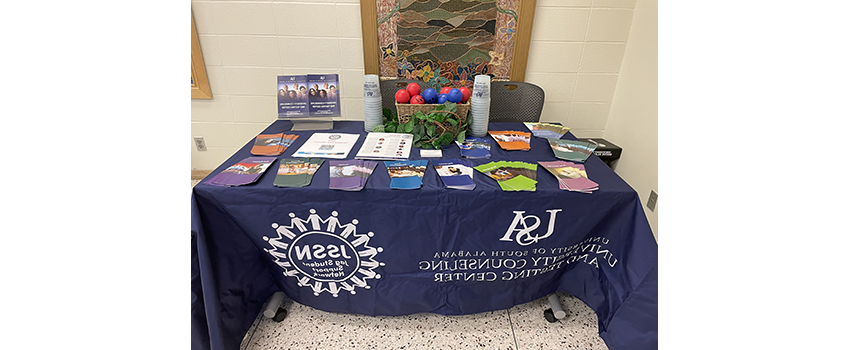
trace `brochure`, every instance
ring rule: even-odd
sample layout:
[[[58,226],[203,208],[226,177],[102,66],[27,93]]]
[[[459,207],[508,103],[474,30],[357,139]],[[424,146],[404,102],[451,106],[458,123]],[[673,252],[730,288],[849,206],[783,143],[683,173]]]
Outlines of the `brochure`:
[[[472,190],[475,188],[475,184],[473,180],[473,173],[472,164],[468,161],[456,159],[451,159],[447,160],[436,160],[432,162],[436,171],[446,188],[465,190]]]
[[[571,129],[561,125],[547,123],[531,122],[524,122],[524,125],[532,132],[535,137],[546,138],[556,138],[560,139],[564,135]]]
[[[331,160],[329,163],[329,173],[330,177],[329,182],[329,188],[350,191],[360,191],[365,185],[369,177],[377,166],[378,161],[350,160]]]
[[[536,178],[537,164],[533,164],[516,161],[500,161],[484,164],[474,167],[474,169],[497,181],[503,191],[536,191]]]
[[[427,160],[402,160],[400,161],[385,161],[385,165],[391,180],[390,188],[397,189],[419,189],[422,185],[422,181],[427,165]]]
[[[463,143],[455,142],[459,147],[461,152],[461,156],[465,158],[476,159],[489,158],[491,157],[490,150],[490,141],[484,138],[466,137]]]
[[[311,74],[307,75],[293,75],[277,76],[278,118],[286,119],[290,118],[336,116],[341,115],[339,80],[338,74]]]
[[[559,180],[560,189],[586,193],[590,193],[598,189],[598,184],[588,178],[584,165],[570,162],[560,161],[555,161],[545,162],[541,161],[537,162],[542,166]]]
[[[281,154],[297,139],[299,135],[292,135],[279,133],[277,134],[261,134],[257,136],[251,151],[251,155],[257,155],[276,156]]]
[[[593,152],[596,148],[598,144],[584,141],[570,140],[564,140],[552,138],[548,138],[549,144],[553,151],[554,155],[558,158],[570,161],[584,162]]]
[[[354,159],[392,160],[397,159],[408,159],[412,146],[413,135],[404,133],[385,133],[369,132],[366,137],[363,144]]]
[[[285,158],[280,160],[279,168],[274,182],[274,186],[281,187],[301,187],[308,186],[311,182],[314,174],[324,161],[323,159],[315,158]]]
[[[500,147],[505,150],[521,150],[525,151],[530,150],[530,142],[531,134],[527,132],[517,131],[510,130],[512,131],[487,131],[495,141],[496,140]]]
[[[248,157],[227,168],[220,173],[208,179],[205,184],[220,186],[237,186],[249,184],[256,182],[265,171],[277,158],[271,157]]]
[[[352,148],[357,141],[360,135],[356,134],[326,133],[315,133],[291,156],[296,157],[315,157],[324,158],[345,159]]]

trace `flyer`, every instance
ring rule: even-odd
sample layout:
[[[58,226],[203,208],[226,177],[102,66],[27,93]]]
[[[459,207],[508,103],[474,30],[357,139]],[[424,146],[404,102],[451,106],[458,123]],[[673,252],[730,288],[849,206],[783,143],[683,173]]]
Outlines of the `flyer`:
[[[402,133],[385,133],[369,132],[364,142],[354,159],[390,160],[399,159],[408,159],[412,146],[413,135]]]
[[[345,159],[352,148],[359,138],[360,134],[324,133],[315,133],[291,156],[296,157],[308,157],[324,158]]]

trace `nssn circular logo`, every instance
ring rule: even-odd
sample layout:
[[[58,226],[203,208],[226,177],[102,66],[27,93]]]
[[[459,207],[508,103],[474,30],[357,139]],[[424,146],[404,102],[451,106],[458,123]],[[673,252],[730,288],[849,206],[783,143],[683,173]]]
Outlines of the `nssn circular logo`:
[[[332,211],[330,216],[323,220],[314,209],[310,209],[310,214],[307,219],[300,219],[293,213],[289,213],[291,223],[287,226],[276,223],[271,224],[277,235],[271,238],[267,236],[262,237],[272,248],[264,248],[275,260],[276,264],[284,270],[283,275],[298,279],[298,286],[311,288],[317,297],[323,292],[327,292],[336,297],[344,290],[356,295],[356,287],[370,289],[368,279],[381,279],[381,274],[374,273],[374,269],[385,264],[374,259],[384,248],[369,246],[370,238],[374,237],[374,233],[357,234],[358,219],[354,219],[349,223],[343,224],[338,220],[336,211]]]

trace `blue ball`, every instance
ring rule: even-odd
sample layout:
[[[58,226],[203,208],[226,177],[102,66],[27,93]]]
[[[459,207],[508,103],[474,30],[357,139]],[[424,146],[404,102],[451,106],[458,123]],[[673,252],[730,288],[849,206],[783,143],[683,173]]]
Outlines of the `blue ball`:
[[[429,88],[422,92],[421,95],[427,104],[433,104],[437,102],[438,96],[436,90],[432,88]]]
[[[440,104],[442,104],[448,101],[448,94],[440,94],[438,97],[437,103]]]
[[[459,89],[455,88],[449,91],[448,96],[448,100],[451,102],[455,103],[459,103],[461,102],[463,98],[463,94],[462,93]]]

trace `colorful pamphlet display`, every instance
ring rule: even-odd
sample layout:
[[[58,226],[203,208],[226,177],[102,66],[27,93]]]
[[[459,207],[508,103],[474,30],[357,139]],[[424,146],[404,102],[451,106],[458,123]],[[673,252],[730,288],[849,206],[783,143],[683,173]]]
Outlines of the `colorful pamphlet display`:
[[[366,137],[363,144],[354,159],[390,160],[403,159],[408,159],[412,145],[413,135],[404,133],[387,133],[369,132]]]
[[[556,157],[562,159],[570,161],[584,162],[593,152],[596,148],[598,144],[584,141],[568,140],[564,140],[552,138],[548,138],[549,143]]]
[[[261,134],[256,137],[255,142],[251,150],[251,155],[266,156],[276,156],[280,155],[297,139],[299,135],[278,133],[280,134]]]
[[[497,142],[502,149],[507,150],[523,150],[525,151],[530,150],[530,143],[531,133],[519,131],[487,131]]]
[[[466,160],[452,159],[447,160],[436,160],[432,162],[436,171],[446,188],[464,190],[472,190],[475,188],[475,184],[473,180],[473,173],[474,173],[471,162]]]
[[[533,164],[516,161],[499,161],[480,165],[474,167],[474,169],[497,181],[503,191],[536,191],[536,184],[537,164]]]
[[[324,130],[331,129],[333,125],[332,117],[341,115],[341,107],[338,74],[310,74],[306,75],[291,75],[277,76],[278,119],[287,119],[293,122],[292,130]]]
[[[485,159],[491,157],[490,150],[490,143],[488,139],[473,137],[466,137],[463,143],[455,142],[459,147],[462,157],[472,159]]]
[[[422,185],[422,181],[427,165],[428,160],[401,160],[399,161],[385,161],[385,165],[391,180],[390,187],[394,189],[419,189]]]
[[[278,187],[301,187],[308,186],[311,182],[314,174],[323,163],[324,159],[314,158],[285,158],[280,160],[278,171],[273,184]]]
[[[326,133],[313,133],[309,139],[291,156],[296,157],[317,157],[322,158],[345,159],[352,148],[357,141],[360,135],[356,134]]]
[[[598,190],[598,184],[588,178],[584,165],[570,162],[560,161],[548,161],[550,162],[539,161],[538,163],[542,166],[559,180],[560,189],[565,190],[587,193],[592,193],[592,191]]]
[[[265,171],[277,159],[272,157],[248,157],[227,168],[220,173],[208,179],[205,184],[230,187],[250,184],[256,182]]]
[[[359,191],[364,188],[369,177],[378,165],[378,161],[350,160],[329,160],[329,168],[329,188],[334,189],[350,191]]]
[[[532,132],[535,137],[546,138],[555,138],[559,139],[568,132],[571,128],[560,125],[547,123],[531,122],[524,122],[524,125]]]

